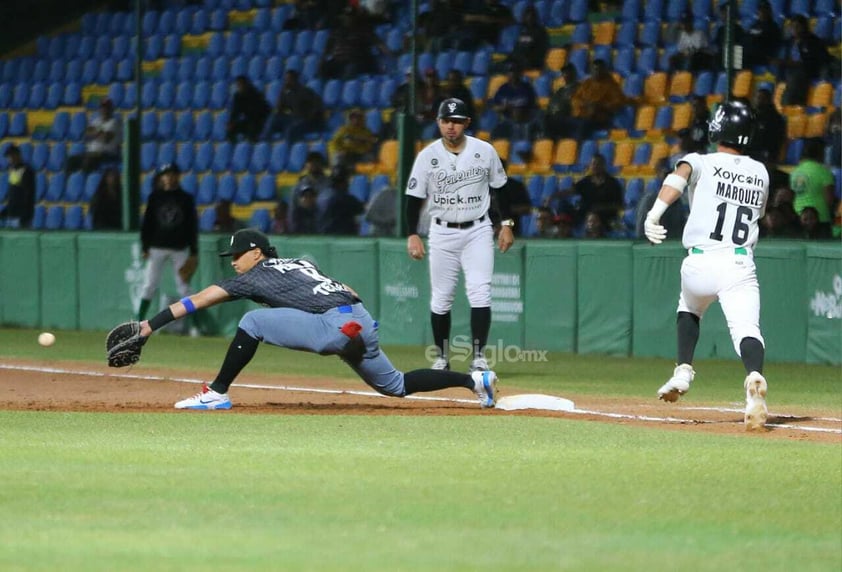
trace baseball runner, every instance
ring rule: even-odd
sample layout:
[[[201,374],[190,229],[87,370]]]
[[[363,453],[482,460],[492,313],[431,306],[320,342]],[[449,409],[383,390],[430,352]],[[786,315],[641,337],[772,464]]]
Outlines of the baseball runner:
[[[687,191],[691,211],[683,233],[683,245],[689,251],[681,266],[681,289],[677,312],[678,364],[671,378],[658,391],[659,398],[672,403],[688,391],[695,374],[692,363],[700,327],[700,320],[711,303],[718,299],[728,324],[734,347],[743,362],[747,376],[743,382],[746,393],[745,426],[751,430],[764,428],[768,414],[766,404],[767,382],[762,373],[765,354],[764,341],[759,328],[760,299],[752,251],[758,240],[758,221],[763,217],[768,196],[769,177],[765,166],[742,153],[750,143],[754,127],[754,113],[747,104],[735,101],[722,104],[709,123],[709,139],[718,146],[715,152],[705,155],[690,153],[679,160],[674,171],[666,177],[658,196],[644,223],[645,236],[654,244],[660,244],[666,236],[666,229],[658,223],[666,208]]]
[[[219,255],[225,257],[230,256],[237,276],[225,279],[171,305],[149,320],[140,323],[140,335],[146,337],[171,321],[222,302],[247,298],[267,307],[246,312],[241,320],[215,380],[196,395],[176,403],[174,408],[204,410],[229,409],[233,406],[227,393],[232,382],[253,357],[261,341],[272,345],[326,355],[338,355],[370,386],[383,395],[398,397],[453,387],[463,387],[474,392],[483,408],[495,406],[496,374],[490,371],[469,374],[423,369],[404,373],[396,369],[379,346],[378,325],[351,288],[325,275],[309,261],[295,258],[280,258],[264,234],[255,229],[242,229],[232,236],[230,249]]]
[[[439,105],[437,120],[441,138],[424,148],[417,156],[408,181],[406,215],[408,233],[407,250],[410,257],[419,261],[427,253],[418,232],[420,214],[424,199],[428,200],[430,219],[429,233],[431,297],[431,322],[434,341],[438,354],[432,365],[433,369],[449,370],[448,350],[451,324],[451,310],[460,269],[464,272],[466,292],[471,308],[471,326],[473,353],[470,371],[489,370],[484,352],[491,324],[491,283],[494,261],[493,225],[500,217],[493,205],[489,188],[499,189],[507,183],[507,177],[496,150],[489,144],[464,133],[471,123],[466,104],[460,99],[448,98]],[[507,215],[500,225],[498,245],[501,252],[506,252],[513,243],[513,220]]]
[[[143,256],[147,261],[145,277],[138,314],[138,320],[144,319],[151,303],[151,299],[159,285],[164,265],[170,260],[174,270],[177,290],[181,296],[187,296],[190,292],[189,281],[196,266],[198,245],[198,218],[194,198],[180,187],[178,165],[168,164],[159,168],[161,187],[153,190],[148,199],[141,227],[141,239]]]

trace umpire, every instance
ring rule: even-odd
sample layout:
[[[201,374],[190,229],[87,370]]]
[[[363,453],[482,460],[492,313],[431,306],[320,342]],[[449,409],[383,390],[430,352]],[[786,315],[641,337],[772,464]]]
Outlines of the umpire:
[[[192,196],[181,188],[179,179],[180,171],[175,163],[162,166],[159,170],[160,180],[160,187],[156,187],[149,196],[141,228],[141,240],[143,257],[147,260],[145,277],[138,314],[138,321],[144,320],[150,306],[152,297],[158,288],[164,264],[168,261],[172,264],[178,293],[182,297],[190,295],[189,282],[197,266],[198,236],[198,217],[195,202]]]

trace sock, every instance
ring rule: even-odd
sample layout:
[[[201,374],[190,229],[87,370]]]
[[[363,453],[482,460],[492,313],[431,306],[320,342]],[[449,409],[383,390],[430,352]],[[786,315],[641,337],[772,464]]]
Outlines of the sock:
[[[451,371],[426,369],[420,369],[404,373],[404,381],[406,396],[418,392],[429,392],[454,387],[464,387],[469,389],[473,389],[474,385],[472,377],[468,374]]]
[[[740,345],[740,355],[744,365],[747,374],[754,371],[762,374],[765,354],[765,349],[762,343],[757,338],[746,337],[741,340]]]
[[[450,312],[443,314],[437,314],[431,311],[431,323],[434,342],[439,351],[439,355],[447,359],[449,344],[449,339],[451,327],[451,316]]]
[[[151,300],[147,299],[141,299],[138,312],[138,321],[142,321],[145,320],[148,311],[151,304]]]
[[[473,341],[473,349],[475,357],[483,357],[483,351],[486,347],[491,323],[491,307],[483,307],[477,308],[471,307],[471,329]]]
[[[697,344],[699,336],[700,328],[699,324],[700,318],[694,314],[682,311],[677,313],[677,339],[678,345],[677,354],[678,364],[692,364],[695,348]]]
[[[260,341],[250,336],[243,330],[238,328],[236,333],[229,347],[220,370],[216,378],[210,386],[210,388],[219,393],[226,394],[233,381],[243,368],[247,365],[254,355]]]

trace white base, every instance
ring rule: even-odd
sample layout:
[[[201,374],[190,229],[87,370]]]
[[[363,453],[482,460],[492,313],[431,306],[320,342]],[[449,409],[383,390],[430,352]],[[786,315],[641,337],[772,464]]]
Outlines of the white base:
[[[495,409],[508,410],[537,409],[541,410],[562,411],[575,411],[575,404],[570,400],[561,397],[539,394],[520,394],[522,395],[505,396],[497,399]]]

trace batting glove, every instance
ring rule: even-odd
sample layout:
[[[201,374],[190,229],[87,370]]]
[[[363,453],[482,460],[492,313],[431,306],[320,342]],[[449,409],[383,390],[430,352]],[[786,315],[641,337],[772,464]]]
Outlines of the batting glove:
[[[666,237],[667,232],[664,226],[660,225],[657,219],[651,218],[648,215],[644,222],[644,234],[651,243],[656,244],[661,244]]]

